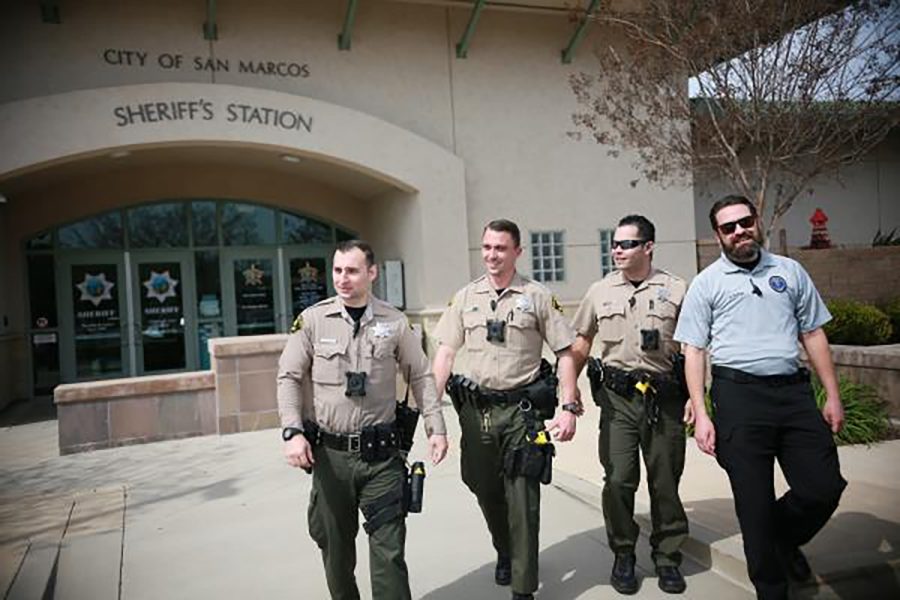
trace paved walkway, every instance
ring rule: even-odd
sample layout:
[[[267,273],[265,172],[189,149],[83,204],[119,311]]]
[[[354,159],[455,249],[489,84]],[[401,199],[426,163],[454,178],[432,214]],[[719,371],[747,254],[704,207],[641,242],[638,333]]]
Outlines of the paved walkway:
[[[26,585],[51,569],[54,548],[60,547],[55,598],[94,599],[114,598],[137,599],[283,597],[328,598],[318,552],[306,534],[305,513],[310,477],[285,466],[280,458],[281,444],[275,431],[187,439],[59,457],[56,450],[56,422],[50,421],[0,429],[0,591],[16,578],[10,598],[27,597]],[[801,591],[804,598],[899,598],[897,573],[900,554],[900,440],[873,447],[842,449],[840,458],[850,483],[839,513],[807,550],[814,569],[826,579]],[[543,488],[541,575],[540,597],[563,600],[617,597],[606,581],[612,563],[598,506],[600,472],[596,462],[596,414],[588,414],[574,443],[562,446],[553,485]],[[425,514],[410,516],[407,550],[414,598],[438,600],[509,598],[508,590],[492,584],[493,554],[474,499],[459,480],[456,432],[452,452],[445,464],[428,470]],[[691,441],[683,490],[692,525],[691,550],[698,559],[684,564],[689,586],[686,598],[750,598],[727,482],[713,460],[699,454]],[[638,598],[667,598],[656,586],[645,538],[639,549],[639,568],[644,579]],[[368,564],[364,532],[358,537],[360,589],[368,599]]]

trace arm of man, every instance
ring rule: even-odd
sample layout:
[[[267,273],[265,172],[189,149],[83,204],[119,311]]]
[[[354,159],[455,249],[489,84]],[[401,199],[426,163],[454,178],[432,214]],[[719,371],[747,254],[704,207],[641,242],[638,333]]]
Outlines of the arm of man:
[[[556,298],[547,291],[534,296],[538,319],[538,327],[544,340],[557,357],[557,374],[560,386],[560,406],[573,403],[580,405],[577,389],[577,373],[575,367],[575,360],[571,350],[576,338],[575,331],[563,315],[563,311]],[[570,441],[576,432],[576,414],[560,409],[555,416],[547,425],[547,429],[558,441]]]
[[[704,453],[715,456],[715,427],[706,411],[704,386],[706,370],[705,350],[685,343],[685,375],[693,412],[695,432],[694,436],[698,446]]]
[[[570,347],[557,352],[557,373],[559,380],[562,399],[560,404],[577,403],[576,392],[576,378],[575,359]],[[552,421],[547,426],[547,430],[554,434],[555,439],[562,441],[570,441],[575,434],[576,430],[576,414],[560,408]]]
[[[589,357],[594,335],[588,336],[579,333],[570,349],[573,359],[576,383],[575,388],[575,401],[579,404],[580,414],[583,414],[583,404],[580,390],[577,384],[577,380]]]
[[[808,332],[801,333],[801,342],[808,356],[810,362],[818,376],[826,392],[826,401],[822,410],[823,417],[829,425],[833,433],[837,433],[841,430],[844,420],[844,411],[840,397],[838,382],[836,376],[829,344],[824,330],[820,327]]]
[[[444,344],[439,344],[432,366],[436,388],[442,398],[446,385],[451,373],[456,353],[454,349]]]
[[[429,453],[432,463],[436,465],[442,461],[447,453],[448,447],[445,424],[440,403],[440,395],[436,392],[434,378],[429,368],[428,359],[421,347],[420,341],[405,321],[401,321],[402,331],[398,351],[398,361],[402,372],[408,375],[408,381],[422,414],[429,446]]]
[[[303,429],[301,411],[305,381],[309,376],[312,360],[312,343],[309,332],[309,326],[304,328],[300,319],[301,329],[290,336],[279,360],[279,368],[277,376],[277,401],[282,428],[290,428]],[[310,469],[314,463],[312,448],[304,435],[295,435],[284,444],[284,454],[289,466]]]
[[[590,355],[590,351],[593,341],[593,335],[589,336],[578,333],[575,340],[570,349],[574,365],[576,377],[581,373]]]

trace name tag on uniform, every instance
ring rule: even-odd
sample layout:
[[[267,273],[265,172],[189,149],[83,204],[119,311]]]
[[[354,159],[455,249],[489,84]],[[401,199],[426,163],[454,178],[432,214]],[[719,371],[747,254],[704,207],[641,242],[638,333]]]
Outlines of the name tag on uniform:
[[[320,343],[330,344],[334,344],[338,342],[336,338],[320,338]]]
[[[373,328],[373,336],[376,338],[386,338],[390,336],[394,329],[393,324],[389,323],[380,322],[376,322]]]

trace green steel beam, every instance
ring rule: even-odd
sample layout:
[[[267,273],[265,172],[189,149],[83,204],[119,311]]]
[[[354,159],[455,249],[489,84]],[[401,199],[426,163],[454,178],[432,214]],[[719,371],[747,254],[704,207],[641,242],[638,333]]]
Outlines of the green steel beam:
[[[456,54],[457,58],[466,58],[469,44],[474,33],[477,22],[487,0],[477,0],[475,4],[465,31],[461,39],[456,45]]]
[[[347,11],[345,17],[342,31],[338,36],[338,46],[339,50],[349,50],[351,47],[352,29],[355,18],[358,0],[348,0]]]
[[[40,4],[41,16],[43,23],[60,24],[61,22],[61,17],[59,3],[54,0],[41,0]]]
[[[209,40],[217,40],[218,36],[217,33],[216,10],[216,0],[207,0],[207,15],[206,20],[203,25],[203,31],[204,39]]]
[[[591,1],[570,40],[568,45],[562,52],[562,61],[565,65],[571,63],[575,50],[586,33],[588,22],[600,3],[600,0],[591,0]]]

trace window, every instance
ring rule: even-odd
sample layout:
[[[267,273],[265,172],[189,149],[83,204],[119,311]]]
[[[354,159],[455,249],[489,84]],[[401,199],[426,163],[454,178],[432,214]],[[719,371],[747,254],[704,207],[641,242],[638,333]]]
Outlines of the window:
[[[599,229],[600,241],[600,254],[601,276],[605,276],[613,271],[615,267],[612,256],[611,244],[614,234],[614,230],[610,229]]]
[[[188,241],[185,207],[183,203],[162,203],[142,206],[128,210],[129,244],[131,248],[150,248],[187,247]]]
[[[86,219],[58,229],[58,243],[61,248],[95,248],[99,249],[114,248],[121,248],[123,244],[123,237],[121,213],[117,211]]]
[[[555,231],[551,232],[531,232],[532,268],[533,278],[537,281],[544,282],[563,281],[565,276],[563,250],[563,231]]]
[[[221,223],[224,245],[262,245],[275,243],[275,211],[270,208],[253,204],[237,203],[225,203],[222,208]]]
[[[282,234],[284,243],[322,243],[329,244],[333,243],[332,227],[310,218],[286,213],[282,213]]]

